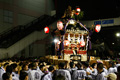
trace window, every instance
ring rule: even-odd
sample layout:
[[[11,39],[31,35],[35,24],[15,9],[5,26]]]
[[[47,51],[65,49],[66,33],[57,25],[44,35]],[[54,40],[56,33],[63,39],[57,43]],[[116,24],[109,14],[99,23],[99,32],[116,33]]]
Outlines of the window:
[[[13,12],[12,11],[4,10],[3,15],[4,13],[3,17],[4,15],[4,22],[11,23],[13,23]]]

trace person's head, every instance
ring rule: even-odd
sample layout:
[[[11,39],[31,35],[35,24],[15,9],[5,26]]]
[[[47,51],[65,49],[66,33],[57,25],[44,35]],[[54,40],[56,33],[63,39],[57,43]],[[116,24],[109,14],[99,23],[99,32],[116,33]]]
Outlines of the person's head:
[[[20,61],[19,66],[22,66],[23,64],[23,62],[21,62]]]
[[[102,63],[98,63],[97,66],[97,68],[98,72],[104,71],[103,70],[103,64]]]
[[[46,67],[45,67],[43,72],[44,74],[48,74],[49,72],[48,68]]]
[[[9,64],[6,68],[6,73],[8,73],[12,74],[12,66],[10,65]]]
[[[91,66],[91,67],[96,69],[97,68],[97,64],[95,63],[94,62]]]
[[[89,67],[89,63],[87,62],[83,62],[83,64],[84,68],[85,68]]]
[[[78,69],[83,69],[83,66],[81,62],[78,62],[77,65]]]
[[[40,65],[40,67],[39,67],[42,72],[44,71],[44,65]]]
[[[7,63],[4,63],[3,67],[6,72],[6,67],[10,64],[6,62]]]
[[[5,73],[2,75],[2,79],[5,80],[12,80],[12,74],[11,74],[7,72],[8,73]]]
[[[106,80],[116,80],[117,79],[117,75],[115,73],[111,73],[109,74],[106,76],[104,76],[108,79]]]
[[[28,80],[28,73],[24,72],[21,72],[20,75],[19,79],[22,80]]]
[[[59,69],[65,69],[65,63],[64,62],[60,62],[59,65]]]
[[[31,68],[33,69],[37,69],[36,63],[34,62],[31,63]]]
[[[75,66],[74,62],[70,62],[69,64],[71,68],[74,68]]]
[[[65,77],[62,75],[57,75],[55,79],[56,80],[65,80]]]
[[[13,63],[12,65],[11,63],[12,69],[13,72],[17,72],[18,70],[17,64],[15,63]]]
[[[120,64],[120,61],[116,61],[116,64]]]
[[[114,67],[114,62],[112,61],[109,62],[109,67]]]
[[[38,66],[39,62],[40,61],[35,60],[34,62],[36,65],[37,66]]]
[[[28,65],[27,64],[23,64],[22,69],[23,70],[27,71],[28,69]]]
[[[28,66],[28,68],[32,69],[31,65],[33,64],[31,62]]]
[[[48,69],[50,72],[54,72],[54,66],[50,66]]]

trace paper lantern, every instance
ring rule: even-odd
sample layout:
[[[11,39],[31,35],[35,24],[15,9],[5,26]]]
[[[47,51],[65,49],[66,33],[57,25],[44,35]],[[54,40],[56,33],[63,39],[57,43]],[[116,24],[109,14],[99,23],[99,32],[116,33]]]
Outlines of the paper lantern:
[[[80,47],[84,47],[85,45],[85,41],[80,41]]]
[[[49,27],[45,27],[44,30],[45,33],[49,33]]]
[[[79,13],[74,13],[77,15],[79,15]]]
[[[58,21],[57,24],[57,26],[58,30],[62,30],[63,29],[63,25],[62,21]]]
[[[95,32],[100,32],[101,28],[101,25],[96,25],[95,28]]]
[[[79,15],[80,11],[81,11],[80,8],[76,8],[76,13],[74,14]]]
[[[64,46],[69,46],[70,43],[69,40],[64,40]]]
[[[79,12],[80,12],[80,8],[76,8],[76,11]]]
[[[84,47],[85,46],[85,42],[83,36],[83,34],[80,41],[80,47]]]

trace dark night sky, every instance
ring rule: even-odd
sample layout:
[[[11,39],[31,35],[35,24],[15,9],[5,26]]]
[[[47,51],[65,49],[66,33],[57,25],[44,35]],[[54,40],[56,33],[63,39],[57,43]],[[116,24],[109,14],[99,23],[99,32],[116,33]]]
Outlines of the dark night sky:
[[[68,5],[72,6],[72,9],[75,9],[76,6],[79,6],[80,7],[83,12],[84,10],[84,16],[83,20],[88,20],[101,19],[108,18],[112,18],[120,16],[120,0],[56,0],[56,4],[57,14],[58,16],[62,16],[65,10],[66,8],[67,10]]]

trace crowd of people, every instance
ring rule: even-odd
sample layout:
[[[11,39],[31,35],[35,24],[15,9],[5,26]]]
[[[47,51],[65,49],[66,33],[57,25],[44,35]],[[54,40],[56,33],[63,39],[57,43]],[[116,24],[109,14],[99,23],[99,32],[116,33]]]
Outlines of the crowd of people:
[[[111,61],[109,63],[109,67],[105,67],[107,66],[102,63],[103,62],[94,63],[91,65],[89,65],[89,62],[80,62],[82,61],[74,62],[72,61],[67,64],[69,64],[68,66],[65,62],[61,62],[58,64],[58,68],[55,67],[57,66],[46,62],[41,61],[38,59],[33,59],[31,60],[14,61],[10,60],[4,60],[0,62],[1,67],[0,68],[0,80],[120,80],[120,63]]]

